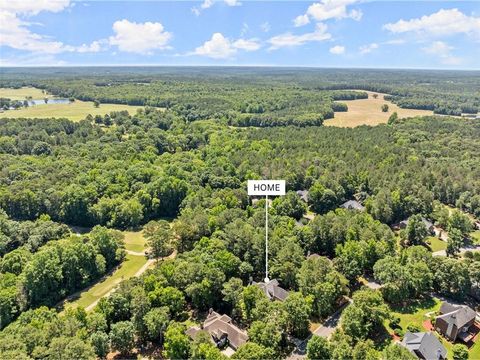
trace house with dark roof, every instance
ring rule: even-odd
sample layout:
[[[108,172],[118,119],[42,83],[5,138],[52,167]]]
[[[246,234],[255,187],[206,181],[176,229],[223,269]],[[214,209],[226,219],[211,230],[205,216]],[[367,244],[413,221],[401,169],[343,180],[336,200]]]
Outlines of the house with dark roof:
[[[198,332],[205,331],[211,335],[212,342],[219,348],[230,347],[235,351],[242,345],[248,341],[248,337],[247,333],[236,326],[232,324],[232,319],[226,314],[221,315],[210,308],[209,314],[203,324],[199,328],[198,326],[190,327],[185,333],[193,339],[194,339]]]
[[[355,200],[349,200],[347,201],[341,205],[339,206],[342,208],[348,209],[352,210],[365,211],[365,207],[362,204]]]
[[[422,221],[425,226],[430,234],[433,234],[434,232],[434,227],[433,223],[425,218],[422,218]],[[407,219],[402,221],[398,224],[398,225],[400,229],[405,229],[408,225],[409,219]]]
[[[470,328],[474,325],[476,317],[476,311],[465,305],[455,305],[448,302],[443,302],[440,309],[440,315],[436,317],[435,324],[435,329],[441,334],[451,341],[459,339],[465,342],[469,342],[474,336],[474,334],[470,333]]]
[[[421,332],[415,333],[407,332],[402,340],[401,345],[408,349],[409,351],[420,359],[429,360],[440,360],[446,359],[447,351],[436,336],[431,332]]]
[[[274,300],[283,301],[288,297],[289,293],[289,292],[281,287],[280,286],[278,280],[274,279],[273,279],[266,283],[264,282],[253,282],[252,285],[259,287],[265,294],[269,300]]]

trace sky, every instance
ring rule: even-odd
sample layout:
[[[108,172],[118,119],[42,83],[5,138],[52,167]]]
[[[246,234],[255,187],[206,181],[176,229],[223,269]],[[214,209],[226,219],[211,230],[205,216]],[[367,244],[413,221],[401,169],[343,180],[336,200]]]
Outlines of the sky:
[[[378,1],[358,0],[274,1],[229,0],[173,1],[136,1],[0,0],[0,66],[147,65],[295,66],[318,67],[472,69],[480,69],[480,1]]]

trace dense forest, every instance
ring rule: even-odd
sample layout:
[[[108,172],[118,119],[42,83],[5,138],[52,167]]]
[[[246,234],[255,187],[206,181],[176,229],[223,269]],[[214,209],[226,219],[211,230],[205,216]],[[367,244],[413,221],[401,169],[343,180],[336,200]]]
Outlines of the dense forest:
[[[341,325],[329,340],[314,335],[308,343],[307,356],[311,359],[411,359],[411,353],[396,345],[377,341],[384,324],[396,322],[390,308],[427,298],[433,294],[471,303],[480,290],[480,256],[471,252],[460,257],[460,247],[472,242],[473,218],[480,217],[480,121],[439,116],[392,120],[386,125],[343,128],[318,126],[332,109],[333,100],[364,98],[366,93],[349,89],[385,91],[401,106],[422,107],[417,98],[438,108],[458,109],[466,105],[479,109],[479,82],[461,74],[426,72],[421,84],[414,73],[362,71],[349,83],[354,71],[332,70],[316,72],[287,70],[280,76],[273,71],[251,78],[248,70],[179,74],[157,72],[150,76],[142,71],[96,76],[78,73],[70,76],[40,69],[32,73],[3,71],[1,86],[35,85],[60,96],[149,105],[136,113],[118,112],[74,122],[64,119],[0,119],[0,329],[0,359],[103,358],[111,351],[135,358],[134,349],[153,349],[166,358],[225,359],[203,331],[192,341],[185,332],[194,322],[201,322],[210,308],[228,315],[248,333],[249,340],[232,357],[236,359],[281,359],[292,351],[292,338],[306,339],[310,332],[310,322],[324,321],[350,296],[353,301],[342,314]],[[121,283],[118,289],[88,312],[80,308],[60,313],[53,307],[64,298],[92,284],[124,261],[125,252],[121,230],[143,226],[157,262],[153,269]],[[287,195],[273,199],[269,212],[271,274],[289,294],[284,301],[270,301],[252,281],[263,280],[265,261],[265,199],[254,200],[246,194],[247,179],[286,179]],[[449,232],[451,238],[446,256],[433,256],[427,242],[426,218]],[[380,291],[361,287],[360,278],[371,277],[383,285]],[[340,208],[346,200],[356,200],[365,206],[365,211]],[[86,235],[73,234],[67,224],[94,228]],[[409,218],[406,228],[397,232],[396,223]],[[296,194],[308,190],[306,201]],[[176,257],[162,259],[175,250]]]

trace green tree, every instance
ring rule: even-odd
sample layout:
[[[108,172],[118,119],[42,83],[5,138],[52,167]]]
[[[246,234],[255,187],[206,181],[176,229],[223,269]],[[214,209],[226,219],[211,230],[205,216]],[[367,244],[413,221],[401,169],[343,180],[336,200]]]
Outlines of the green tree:
[[[382,112],[388,112],[389,108],[388,104],[383,104],[381,107]]]
[[[464,246],[464,239],[462,234],[461,231],[456,228],[453,228],[449,231],[446,252],[448,256],[455,256],[459,253],[462,246]]]
[[[94,332],[90,337],[90,341],[93,347],[95,353],[100,359],[105,358],[109,351],[109,339],[108,335],[104,332],[98,331],[99,332]]]
[[[173,249],[172,242],[172,236],[170,226],[168,222],[164,220],[158,221],[152,221],[145,225],[144,230],[144,234],[148,245],[151,250],[152,256],[156,259],[162,258],[167,256],[171,253]]]
[[[277,324],[271,320],[264,321],[254,321],[251,325],[248,331],[249,340],[254,342],[267,348],[273,349],[278,353],[281,349],[282,334],[281,330]]]
[[[337,196],[334,191],[326,187],[317,181],[309,190],[309,196],[308,194],[309,203],[313,211],[319,214],[325,213],[333,209],[337,206],[338,202]]]
[[[331,358],[331,352],[330,345],[327,339],[316,335],[313,335],[308,342],[307,347],[307,358],[310,360],[322,360]]]
[[[286,320],[288,332],[292,335],[302,337],[307,335],[309,330],[309,320],[312,309],[312,300],[311,296],[305,297],[300,293],[296,292],[291,292],[285,300],[283,304],[286,314]]]
[[[396,123],[398,119],[398,115],[397,112],[393,112],[390,116],[387,123],[390,125],[392,125]]]
[[[242,280],[237,278],[229,278],[228,282],[224,283],[222,291],[223,299],[226,302],[231,306],[232,310],[233,316],[237,316],[241,314],[241,304],[243,289],[244,289]]]
[[[412,354],[409,350],[402,346],[394,343],[385,348],[383,352],[383,357],[381,357],[385,360],[416,360],[417,358],[416,356]]]
[[[131,351],[134,346],[134,336],[135,332],[134,325],[129,321],[122,321],[116,323],[111,326],[110,337],[111,348],[118,351],[122,354],[127,354]]]
[[[428,234],[428,230],[423,222],[421,214],[417,214],[411,216],[408,221],[407,227],[402,233],[402,237],[405,243],[410,246],[413,245],[422,245],[425,239]]]
[[[169,310],[168,307],[152,308],[144,317],[144,322],[146,326],[147,330],[148,338],[152,341],[163,343],[163,336],[169,324],[170,320]]]
[[[48,359],[56,360],[73,359],[95,359],[95,355],[93,347],[91,345],[84,342],[80,339],[75,337],[68,338],[68,337],[61,336],[53,339],[50,344],[48,350]]]
[[[171,359],[185,359],[189,358],[190,352],[190,341],[187,335],[185,334],[186,328],[184,324],[174,322],[169,325],[165,334],[164,349],[165,356]]]
[[[357,340],[365,339],[378,326],[382,324],[383,320],[388,317],[388,309],[384,302],[381,294],[379,291],[367,290],[358,290],[352,297],[353,302],[343,312],[341,320],[342,327],[346,334]]]
[[[461,344],[454,344],[452,348],[453,358],[455,360],[467,360],[469,357],[468,349],[465,345]]]
[[[275,355],[274,350],[252,342],[248,342],[239,347],[239,348],[231,358],[241,360],[269,360],[274,359]]]
[[[274,199],[272,203],[272,207],[277,215],[283,216],[287,216],[292,217],[298,220],[305,214],[306,210],[306,205],[295,192],[289,191],[285,196],[281,196]]]

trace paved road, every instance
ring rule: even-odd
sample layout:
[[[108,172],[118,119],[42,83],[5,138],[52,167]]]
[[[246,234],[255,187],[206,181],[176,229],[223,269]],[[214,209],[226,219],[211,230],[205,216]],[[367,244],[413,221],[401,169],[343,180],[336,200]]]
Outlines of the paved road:
[[[477,246],[468,246],[460,249],[460,254],[462,254],[466,252],[467,251],[475,251],[480,250],[480,245],[475,245]],[[432,253],[433,256],[446,256],[446,252],[445,250],[441,250]]]
[[[315,335],[327,338],[329,338],[335,330],[339,325],[339,321],[343,310],[353,301],[349,298],[349,302],[344,305],[343,307],[338,310],[325,321],[322,325],[323,326],[318,327],[313,333]]]

